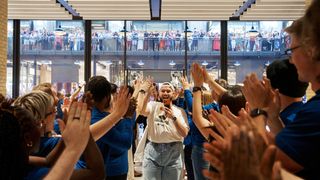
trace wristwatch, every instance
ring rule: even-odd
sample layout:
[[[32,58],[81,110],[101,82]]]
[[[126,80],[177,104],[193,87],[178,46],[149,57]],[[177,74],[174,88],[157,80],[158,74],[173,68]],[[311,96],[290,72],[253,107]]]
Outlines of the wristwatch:
[[[174,115],[172,118],[173,122],[176,122],[177,119]]]
[[[147,92],[143,89],[142,88],[139,92],[143,94],[145,94]]]
[[[191,92],[195,92],[203,90],[200,88],[202,87],[199,87],[195,86],[194,88],[193,86],[193,91]]]
[[[255,117],[259,116],[260,115],[264,115],[267,119],[268,117],[268,113],[264,110],[257,108],[255,109],[254,109],[250,112],[250,116],[254,118]]]

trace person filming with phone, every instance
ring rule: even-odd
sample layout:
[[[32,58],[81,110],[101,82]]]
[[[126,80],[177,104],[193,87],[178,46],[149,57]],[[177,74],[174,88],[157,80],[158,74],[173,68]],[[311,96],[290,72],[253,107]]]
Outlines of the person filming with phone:
[[[148,125],[147,128],[147,141],[144,152],[143,163],[143,175],[146,180],[152,179],[159,180],[165,179],[168,180],[175,180],[180,179],[183,166],[183,144],[182,144],[184,137],[188,135],[189,127],[186,114],[184,110],[172,104],[172,100],[174,96],[174,88],[172,84],[166,82],[161,85],[159,91],[159,95],[161,102],[151,101],[153,102],[148,102],[148,98],[150,90],[144,91],[148,93],[145,99],[141,114],[147,116]]]

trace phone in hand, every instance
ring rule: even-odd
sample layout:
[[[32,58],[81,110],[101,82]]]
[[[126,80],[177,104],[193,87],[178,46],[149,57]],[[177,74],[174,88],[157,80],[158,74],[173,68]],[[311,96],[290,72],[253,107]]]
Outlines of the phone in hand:
[[[170,108],[171,108],[171,101],[168,99],[163,99],[163,103],[165,107]]]

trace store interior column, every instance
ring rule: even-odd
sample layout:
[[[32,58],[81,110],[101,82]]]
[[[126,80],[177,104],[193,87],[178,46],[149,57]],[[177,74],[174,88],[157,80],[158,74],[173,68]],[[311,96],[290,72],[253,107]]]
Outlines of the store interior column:
[[[8,0],[1,0],[0,3],[0,93],[5,94],[6,92],[6,76],[7,78],[6,72],[7,66],[6,68],[7,62],[7,33],[8,13]]]

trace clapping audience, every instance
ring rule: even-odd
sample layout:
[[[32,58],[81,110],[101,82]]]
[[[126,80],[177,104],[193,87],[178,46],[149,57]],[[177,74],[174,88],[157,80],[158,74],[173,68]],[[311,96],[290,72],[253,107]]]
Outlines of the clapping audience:
[[[320,40],[319,31],[320,1],[313,1],[303,17],[297,20],[285,30],[290,36],[292,40],[290,48],[291,54],[289,59],[272,62],[266,70],[268,75],[260,80],[256,74],[247,74],[242,86],[221,86],[209,74],[204,67],[194,63],[191,70],[194,86],[190,85],[185,77],[180,79],[184,91],[177,90],[170,82],[161,83],[158,91],[151,77],[138,79],[134,85],[134,90],[130,87],[117,87],[101,76],[92,76],[85,86],[85,93],[80,100],[75,95],[70,99],[57,98],[57,93],[49,83],[40,84],[32,91],[14,100],[8,100],[0,95],[0,168],[0,179],[128,179],[128,153],[133,141],[133,129],[136,119],[144,119],[147,126],[135,154],[136,162],[143,162],[143,178],[160,180],[164,179],[175,180],[184,178],[184,160],[188,158],[192,163],[186,163],[189,179],[220,179],[227,180],[242,179],[249,180],[256,179],[263,180],[300,179],[295,176],[307,179],[319,179],[318,166],[320,159],[320,107],[320,58],[319,54]],[[157,50],[164,48],[179,51],[180,38],[171,39],[170,47],[154,38],[152,47],[139,45],[139,37],[133,34],[130,47],[135,50],[152,48]],[[302,98],[309,83],[316,95],[303,104]],[[54,123],[56,116],[56,107],[59,103],[60,132],[54,132]],[[204,83],[208,85],[212,101],[203,100]],[[197,51],[198,47],[197,31],[192,38],[192,50]],[[187,146],[185,150],[187,154],[183,155],[183,140]],[[98,40],[94,48],[97,50],[101,48]],[[152,37],[161,36],[155,32]],[[166,36],[170,41],[170,32]],[[78,87],[77,95],[82,87]],[[39,45],[33,44],[32,49]]]

